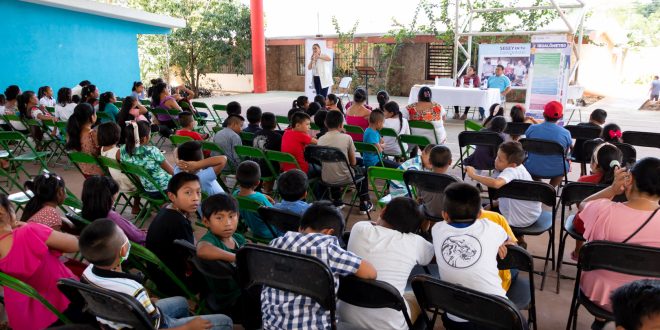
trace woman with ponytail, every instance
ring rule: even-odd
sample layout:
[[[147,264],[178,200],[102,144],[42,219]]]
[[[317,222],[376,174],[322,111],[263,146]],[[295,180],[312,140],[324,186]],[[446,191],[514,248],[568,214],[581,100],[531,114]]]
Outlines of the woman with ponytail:
[[[134,81],[132,87],[132,92],[131,96],[139,101],[145,99],[145,89],[144,84],[140,81]]]
[[[377,93],[376,98],[379,106],[377,107],[382,111],[384,111],[384,105],[390,101],[390,97],[386,90],[381,90]]]
[[[434,127],[435,135],[434,137],[428,130],[411,130],[413,135],[415,134],[427,137],[432,144],[436,141],[440,144],[444,144],[446,140],[447,136],[443,123],[446,118],[446,115],[443,110],[442,106],[432,101],[432,93],[430,87],[424,86],[419,90],[418,97],[418,101],[407,106],[410,121],[424,121],[432,123]]]
[[[119,113],[119,109],[115,105],[114,103],[117,102],[116,98],[113,92],[108,91],[101,94],[99,102],[98,111],[106,113],[110,116],[111,119],[102,119],[99,123],[103,123],[111,121],[115,122],[117,121],[117,117]]]
[[[344,111],[344,107],[343,107],[341,99],[334,94],[329,94],[327,98],[326,105],[326,107],[328,111],[340,111],[343,115]]]
[[[79,102],[87,103],[91,104],[94,108],[96,111],[98,108],[98,104],[99,92],[96,86],[91,84],[82,88],[81,95],[81,101]]]
[[[303,109],[305,112],[309,106],[309,100],[307,96],[301,95],[293,101],[292,105],[292,109],[293,108]]]
[[[499,116],[504,116],[504,107],[499,104],[495,103],[489,108],[489,115],[484,121],[482,124],[483,127],[487,127],[492,119]]]
[[[181,111],[181,108],[174,97],[170,94],[170,90],[165,82],[161,82],[152,87],[152,102],[151,106],[157,108],[165,110],[176,110]],[[168,132],[164,131],[165,128],[172,130],[178,128],[172,116],[165,114],[160,114],[156,116],[159,126],[161,126],[161,134],[168,137],[172,131]]]
[[[66,197],[65,184],[62,178],[54,173],[46,173],[36,176],[32,181],[24,182],[25,189],[31,191],[33,196],[25,206],[20,221],[39,223],[58,231],[62,231],[62,227],[65,226],[72,229],[73,224],[63,217],[58,208],[64,201]]]
[[[398,135],[405,134],[410,134],[410,130],[408,120],[403,117],[398,104],[394,101],[389,101],[382,105],[381,107],[384,111],[385,118],[384,127],[393,129]],[[386,136],[383,138],[385,145],[383,152],[386,154],[399,154],[401,150],[398,143],[397,138]],[[407,150],[407,145],[403,144],[404,149]]]
[[[74,108],[74,112],[69,119],[67,123],[67,132],[68,140],[65,146],[66,150],[73,151],[80,151],[96,157],[100,155],[100,147],[98,146],[97,131],[91,127],[96,122],[97,118],[94,110],[90,104],[86,103],[81,103]],[[98,165],[90,164],[78,164],[85,177],[93,175],[104,175],[103,171]]]
[[[372,111],[370,107],[365,104],[367,99],[367,94],[365,90],[361,88],[357,88],[354,93],[353,102],[348,104],[347,107],[346,114],[345,118],[346,124],[360,127],[364,130],[370,125],[368,120]],[[353,141],[362,142],[363,140],[363,135],[361,134],[348,133],[353,139]]]

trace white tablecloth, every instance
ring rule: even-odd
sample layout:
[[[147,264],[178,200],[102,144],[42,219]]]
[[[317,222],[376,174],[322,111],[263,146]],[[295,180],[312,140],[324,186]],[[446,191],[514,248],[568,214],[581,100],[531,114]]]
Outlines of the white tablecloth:
[[[499,89],[495,88],[491,88],[484,90],[477,88],[448,87],[444,86],[430,86],[432,93],[432,100],[437,103],[444,106],[468,106],[473,107],[478,106],[488,110],[493,103],[501,103]],[[416,85],[411,88],[408,102],[409,104],[417,102],[418,94],[419,91],[423,85]]]

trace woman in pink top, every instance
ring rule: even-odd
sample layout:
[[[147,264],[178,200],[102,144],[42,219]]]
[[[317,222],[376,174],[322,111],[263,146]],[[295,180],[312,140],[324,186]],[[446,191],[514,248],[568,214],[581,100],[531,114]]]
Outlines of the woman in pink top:
[[[16,221],[15,214],[5,195],[0,195],[0,271],[18,279],[24,282],[32,287],[58,310],[68,316],[77,314],[73,306],[69,309],[70,302],[63,293],[57,289],[56,282],[62,278],[72,278],[77,279],[73,274],[59,259],[61,253],[72,253],[78,251],[78,243],[76,238],[72,235],[61,233],[41,224],[35,223],[24,224]],[[58,321],[57,317],[38,301],[5,287],[4,292],[4,303],[10,328],[24,330],[43,329]]]
[[[353,101],[346,111],[346,124],[361,127],[364,131],[369,125],[368,119],[371,113],[371,109],[366,106],[365,104],[367,97],[366,92],[363,88],[359,88],[355,90],[354,97]],[[352,137],[353,141],[357,141],[359,142],[363,141],[363,135],[359,134],[347,133]]]
[[[611,186],[585,199],[580,208],[580,216],[584,223],[585,229],[584,236],[587,241],[603,240],[655,247],[660,249],[660,212],[658,212],[660,197],[660,158],[647,157],[637,162],[629,172],[624,169],[616,169],[615,178]],[[640,277],[622,274],[604,270],[586,271],[582,276],[581,289],[590,299],[607,310],[611,310],[609,297],[612,291],[629,282],[640,279]],[[624,191],[628,202],[620,203],[611,201],[614,197]]]
[[[33,197],[27,203],[22,213],[21,220],[31,223],[38,223],[47,226],[56,231],[70,231],[74,226],[70,221],[62,216],[58,210],[59,205],[61,205],[65,199],[66,195],[64,182],[60,177],[53,173],[46,173],[36,177],[31,181],[26,182],[25,187],[33,193]]]

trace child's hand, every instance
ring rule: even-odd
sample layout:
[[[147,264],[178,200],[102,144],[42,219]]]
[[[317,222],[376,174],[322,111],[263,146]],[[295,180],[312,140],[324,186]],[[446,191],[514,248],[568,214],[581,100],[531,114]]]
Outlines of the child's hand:
[[[177,166],[183,171],[191,173],[196,171],[197,169],[197,162],[193,161],[184,161],[180,160],[177,162]]]
[[[507,253],[507,246],[510,245],[515,245],[515,243],[509,240],[508,240],[503,243],[503,244],[499,246],[498,251],[498,257],[499,255],[500,259],[504,259],[506,257]]]
[[[270,204],[275,204],[275,203],[274,199],[270,196],[269,195],[265,195],[267,199],[272,203]]]
[[[619,168],[615,170],[614,179],[611,186],[614,192],[617,194],[623,193],[630,184],[630,174],[626,168]]]
[[[465,169],[466,174],[471,178],[476,174],[476,171],[474,167],[470,166],[466,166]]]

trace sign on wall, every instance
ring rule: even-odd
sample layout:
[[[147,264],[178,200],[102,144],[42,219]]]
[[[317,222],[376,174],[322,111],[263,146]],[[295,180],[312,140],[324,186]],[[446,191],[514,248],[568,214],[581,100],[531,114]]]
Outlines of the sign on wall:
[[[481,81],[485,81],[490,76],[495,74],[496,65],[502,65],[504,68],[504,75],[508,77],[511,82],[512,89],[526,89],[528,82],[528,73],[530,62],[530,44],[520,43],[516,44],[479,44],[479,51],[478,73]]]
[[[313,51],[312,46],[317,43],[321,49],[321,53],[328,55],[332,59],[334,58],[334,53],[332,49],[328,48],[325,40],[313,39],[306,39],[305,42],[305,95],[309,98],[311,102],[316,95],[313,80],[312,70],[308,70],[307,67],[310,62]],[[323,62],[328,66],[327,70],[332,73],[333,64],[333,60],[327,62]],[[332,86],[330,86],[328,90],[328,94],[332,93]]]

